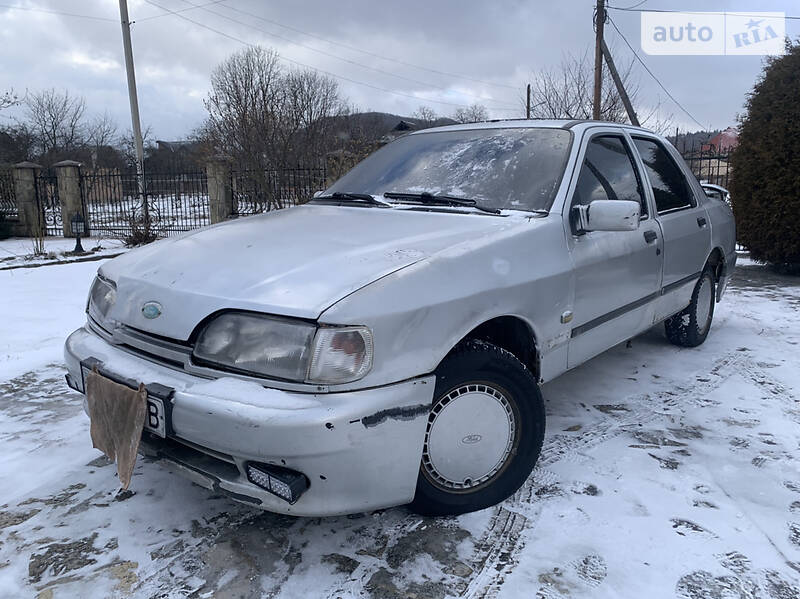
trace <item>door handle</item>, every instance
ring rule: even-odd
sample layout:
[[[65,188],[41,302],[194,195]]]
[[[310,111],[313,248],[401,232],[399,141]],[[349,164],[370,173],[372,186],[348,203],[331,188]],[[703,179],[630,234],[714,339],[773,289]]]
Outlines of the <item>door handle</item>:
[[[652,230],[648,230],[644,232],[644,238],[647,243],[651,243],[657,239],[657,233]]]
[[[706,226],[707,222],[705,217],[698,217],[697,219],[697,223],[700,228],[701,226],[701,228]]]

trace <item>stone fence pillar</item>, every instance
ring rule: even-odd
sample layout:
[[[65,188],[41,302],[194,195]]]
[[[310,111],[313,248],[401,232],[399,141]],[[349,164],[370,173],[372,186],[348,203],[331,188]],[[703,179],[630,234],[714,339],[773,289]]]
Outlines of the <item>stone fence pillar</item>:
[[[64,237],[75,237],[72,231],[71,220],[76,213],[81,213],[85,221],[85,236],[89,237],[91,229],[88,211],[85,210],[82,199],[80,179],[80,169],[81,163],[70,160],[65,160],[52,165],[56,169],[59,198],[61,206],[62,224]]]
[[[209,195],[209,215],[211,224],[223,222],[229,219],[233,212],[233,199],[231,185],[231,166],[229,161],[223,158],[218,158],[207,162],[206,166],[208,197]]]
[[[42,166],[31,162],[21,162],[14,165],[13,177],[15,189],[15,194],[18,211],[19,229],[22,235],[33,237],[43,237],[45,229],[43,213],[38,204],[36,194],[36,178]]]

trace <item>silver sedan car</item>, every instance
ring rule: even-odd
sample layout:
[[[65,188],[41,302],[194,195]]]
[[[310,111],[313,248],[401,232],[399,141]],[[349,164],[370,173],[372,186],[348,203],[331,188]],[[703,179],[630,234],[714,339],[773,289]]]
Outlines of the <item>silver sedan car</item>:
[[[385,146],[305,205],[210,227],[137,249],[101,265],[90,291],[86,324],[67,339],[65,349],[69,386],[84,393],[90,371],[132,388],[145,384],[147,412],[139,450],[199,484],[265,510],[298,515],[344,514],[406,504],[421,514],[456,514],[484,508],[507,499],[529,476],[539,456],[545,432],[545,412],[539,385],[662,322],[671,343],[689,348],[704,342],[736,260],[734,218],[727,204],[708,198],[675,149],[661,136],[640,128],[604,122],[521,120],[449,126],[412,133]]]

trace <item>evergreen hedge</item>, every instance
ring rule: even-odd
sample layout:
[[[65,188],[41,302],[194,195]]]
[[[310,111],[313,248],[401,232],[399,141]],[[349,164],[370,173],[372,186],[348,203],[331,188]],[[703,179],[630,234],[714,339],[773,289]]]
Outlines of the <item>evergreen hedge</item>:
[[[732,177],[730,188],[737,227],[737,241],[746,247],[754,260],[770,263],[792,270],[800,269],[800,43],[787,44],[786,55],[767,59],[763,72],[747,99],[746,112],[740,119],[738,146],[731,157]]]

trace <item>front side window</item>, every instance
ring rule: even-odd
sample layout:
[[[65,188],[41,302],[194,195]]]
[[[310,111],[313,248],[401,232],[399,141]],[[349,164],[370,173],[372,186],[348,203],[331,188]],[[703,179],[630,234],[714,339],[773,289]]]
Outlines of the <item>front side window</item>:
[[[679,167],[663,147],[654,140],[634,137],[634,142],[645,165],[653,192],[658,213],[661,214],[693,206],[692,197],[688,181]]]
[[[572,135],[568,130],[547,128],[489,128],[485,129],[441,131],[408,135],[387,145],[367,158],[336,182],[325,192],[360,193],[379,195],[387,192],[443,194],[478,200],[491,208],[529,211],[549,209],[559,186],[571,145]]]
[[[589,141],[573,198],[573,205],[587,205],[596,200],[625,200],[639,202],[641,215],[647,215],[647,208],[641,184],[631,155],[623,138],[615,135],[603,135],[594,137]]]

